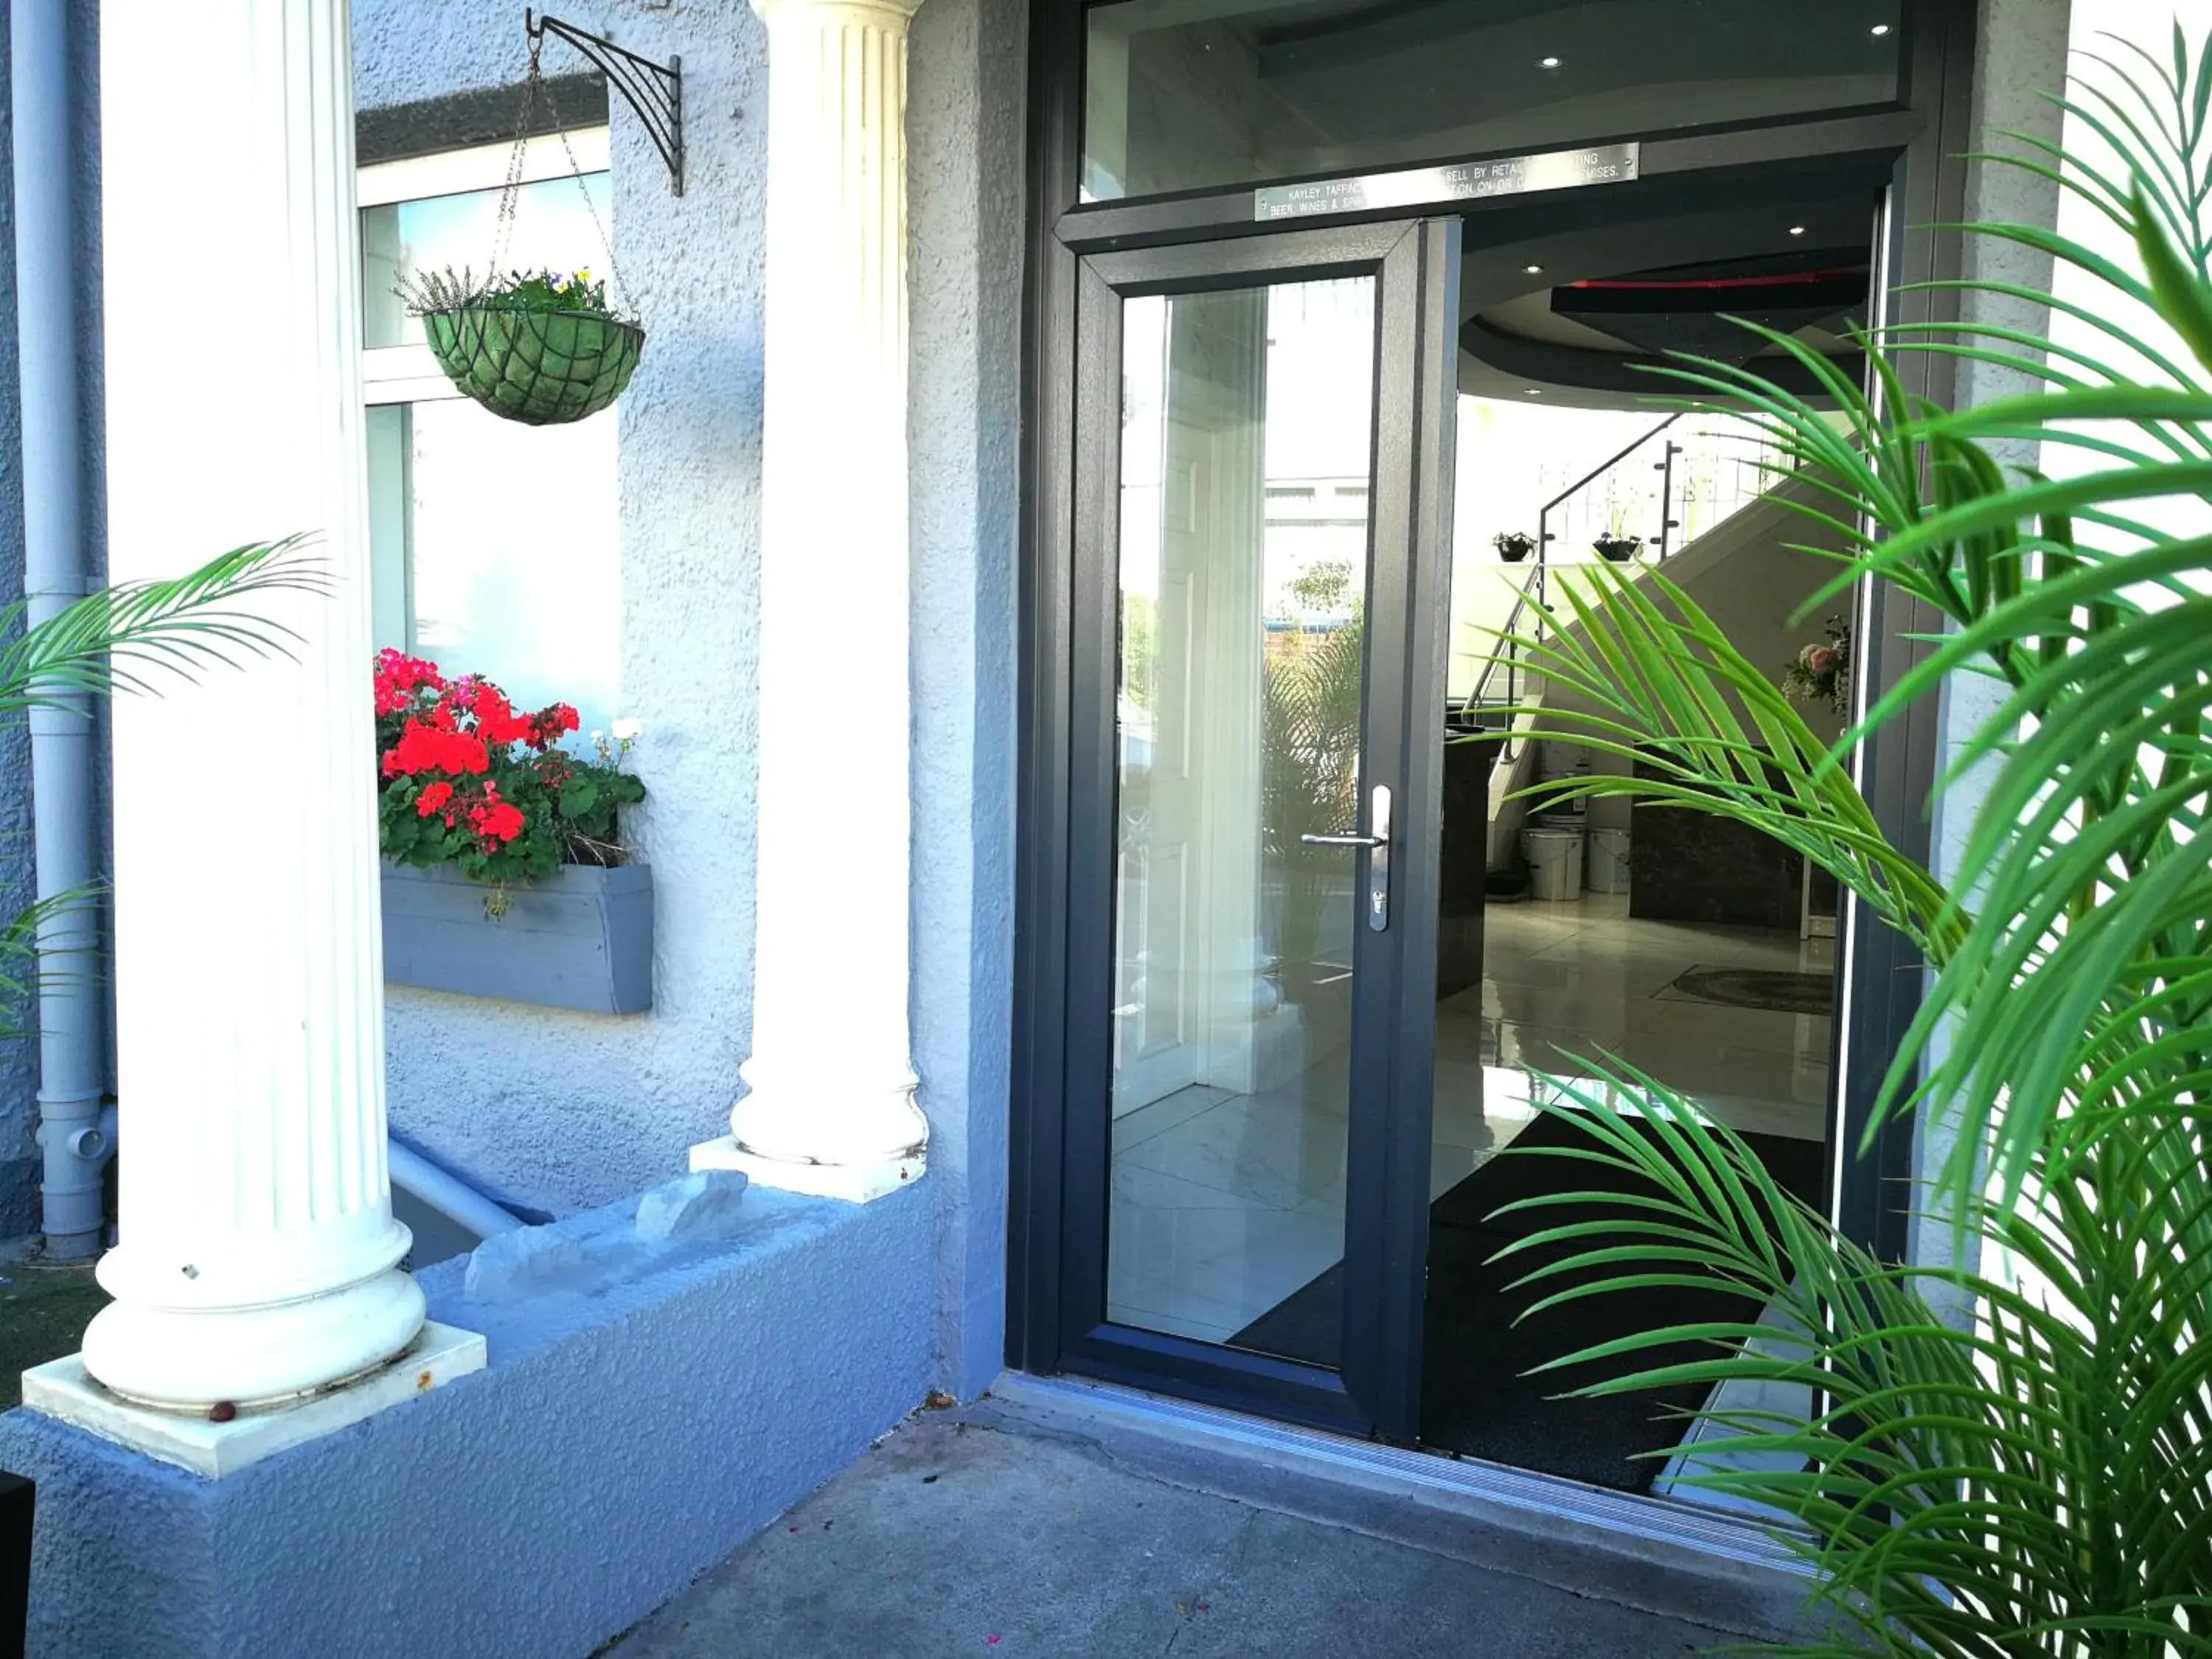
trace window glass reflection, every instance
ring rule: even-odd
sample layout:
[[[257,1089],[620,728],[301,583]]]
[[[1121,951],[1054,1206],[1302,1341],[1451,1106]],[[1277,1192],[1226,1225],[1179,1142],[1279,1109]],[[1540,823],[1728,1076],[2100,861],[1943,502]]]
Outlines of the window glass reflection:
[[[364,345],[375,348],[422,343],[425,338],[419,319],[408,315],[396,290],[419,272],[455,269],[485,274],[498,234],[497,216],[501,191],[493,188],[368,207],[362,213],[364,269]],[[503,264],[509,269],[572,272],[605,261],[602,238],[592,216],[611,234],[610,175],[603,172],[577,179],[566,176],[520,185]]]
[[[1114,1154],[1107,1304],[1115,1322],[1334,1365],[1340,1320],[1326,1311],[1269,1325],[1262,1316],[1309,1282],[1340,1280],[1344,1246],[1357,854],[1302,838],[1340,830],[1357,818],[1374,407],[1376,285],[1363,277],[1128,301],[1125,307],[1119,574],[1121,656],[1113,1029]]]
[[[501,420],[463,398],[371,410],[369,483],[378,643],[406,647],[451,671],[482,672],[502,685],[519,706],[538,707],[558,699],[575,704],[587,732],[619,714],[621,593],[616,416],[613,410],[573,424],[532,428]]]

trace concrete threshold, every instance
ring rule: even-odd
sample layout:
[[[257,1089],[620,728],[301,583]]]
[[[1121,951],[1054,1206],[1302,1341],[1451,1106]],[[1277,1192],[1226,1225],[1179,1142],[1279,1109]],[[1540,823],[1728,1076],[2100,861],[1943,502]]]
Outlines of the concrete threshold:
[[[1473,1460],[1451,1459],[1277,1424],[1111,1384],[1007,1372],[976,1404],[956,1413],[980,1425],[1080,1443],[1145,1476],[1522,1577],[1566,1592],[1766,1641],[1801,1640],[1814,1632],[1805,1606],[1814,1584],[1811,1565],[1758,1523],[1683,1503],[1608,1491]]]

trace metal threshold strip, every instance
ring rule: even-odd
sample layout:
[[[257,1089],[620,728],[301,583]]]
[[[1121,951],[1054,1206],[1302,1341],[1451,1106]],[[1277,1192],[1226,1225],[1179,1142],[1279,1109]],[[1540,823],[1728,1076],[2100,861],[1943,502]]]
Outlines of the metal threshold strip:
[[[1085,1379],[1009,1372],[999,1378],[976,1414],[1012,1428],[1083,1440],[1163,1480],[1259,1502],[1599,1597],[1767,1638],[1795,1635],[1814,1573],[1809,1563],[1755,1521],[1682,1502],[1594,1488],[1557,1477],[1362,1441]]]

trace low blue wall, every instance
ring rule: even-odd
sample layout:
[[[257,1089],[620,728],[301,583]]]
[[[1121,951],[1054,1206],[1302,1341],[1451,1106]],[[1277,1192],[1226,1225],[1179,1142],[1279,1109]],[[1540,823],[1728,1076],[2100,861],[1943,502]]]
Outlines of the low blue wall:
[[[619,1276],[573,1279],[481,1303],[463,1294],[464,1258],[422,1273],[433,1318],[489,1337],[489,1367],[341,1432],[210,1482],[20,1409],[0,1417],[0,1464],[39,1481],[31,1653],[39,1659],[291,1659],[354,1656],[582,1656],[638,1619],[852,1459],[921,1401],[927,1388],[932,1301],[931,1200],[917,1189],[860,1207],[753,1189],[725,1242],[624,1251]],[[538,1231],[586,1241],[628,1227],[634,1200]]]

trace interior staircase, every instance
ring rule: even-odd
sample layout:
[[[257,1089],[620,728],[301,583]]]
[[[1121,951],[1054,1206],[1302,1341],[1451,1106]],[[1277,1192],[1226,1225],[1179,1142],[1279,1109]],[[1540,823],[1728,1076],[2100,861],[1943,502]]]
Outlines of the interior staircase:
[[[1800,646],[1818,633],[1817,621],[1797,622],[1797,614],[1835,571],[1831,561],[1803,549],[1820,543],[1825,532],[1792,507],[1816,499],[1810,487],[1777,472],[1750,429],[1741,422],[1686,413],[1668,416],[1552,499],[1540,512],[1538,544],[1527,564],[1498,566],[1492,592],[1477,598],[1469,625],[1481,632],[1491,654],[1469,697],[1448,713],[1452,729],[1503,733],[1502,749],[1491,780],[1489,860],[1494,870],[1514,861],[1527,803],[1514,798],[1536,776],[1536,745],[1525,736],[1546,708],[1571,712],[1591,706],[1570,689],[1551,685],[1516,635],[1556,627],[1554,571],[1597,562],[1599,538],[1633,542],[1633,551],[1618,565],[1632,574],[1661,567],[1753,662],[1771,662],[1777,680]],[[1817,733],[1837,722],[1824,708],[1803,710]]]

